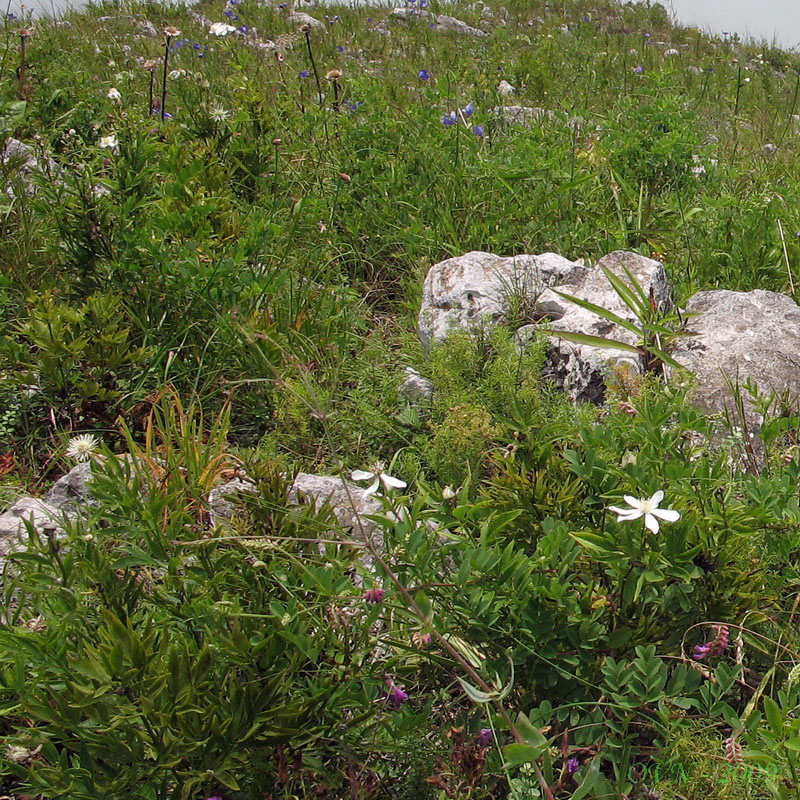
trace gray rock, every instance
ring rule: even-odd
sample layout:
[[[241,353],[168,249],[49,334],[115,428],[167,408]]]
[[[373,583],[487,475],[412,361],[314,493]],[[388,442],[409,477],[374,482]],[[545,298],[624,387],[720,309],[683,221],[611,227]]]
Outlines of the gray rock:
[[[559,290],[608,310],[627,321],[636,322],[636,318],[615,291],[600,267],[605,267],[630,286],[625,269],[631,273],[646,294],[651,292],[655,303],[663,310],[671,308],[671,290],[661,263],[632,252],[617,251],[604,257],[570,286],[558,286]],[[552,337],[548,368],[545,373],[567,392],[573,400],[597,402],[603,398],[608,370],[615,366],[624,366],[637,373],[642,371],[644,364],[640,355],[622,350],[574,343],[556,336]],[[550,329],[599,337],[634,345],[638,342],[634,333],[566,299],[548,289],[541,293],[536,303],[536,311],[544,318],[550,318]],[[518,331],[518,339],[523,345],[535,335],[536,326],[525,326]]]
[[[433,383],[428,379],[423,377],[413,367],[406,367],[405,371],[405,375],[398,389],[399,394],[410,402],[415,404],[426,403],[430,403],[433,397],[434,389]]]
[[[699,314],[690,320],[689,328],[700,335],[679,339],[672,353],[674,359],[696,376],[694,399],[701,408],[710,413],[733,410],[733,398],[725,377],[742,387],[747,380],[755,383],[763,394],[785,395],[796,404],[800,385],[800,309],[794,300],[783,294],[760,290],[745,293],[725,290],[701,291],[686,303],[686,312]],[[757,433],[761,423],[747,391],[742,388],[747,423],[751,432]]]
[[[63,527],[65,515],[61,510],[41,500],[30,497],[25,497],[18,500],[4,513],[0,517],[0,566],[6,556],[14,552],[24,549],[28,541],[26,522],[30,522],[41,534],[50,533],[58,537],[63,536],[64,532]]]
[[[9,138],[4,144],[0,156],[0,161],[5,166],[15,167],[23,193],[29,196],[34,194],[35,190],[34,173],[39,173],[54,179],[60,171],[56,163],[50,158],[39,159],[35,154],[32,147],[14,138]],[[15,195],[15,189],[14,185],[7,185],[6,194],[13,199]]]
[[[48,504],[60,510],[76,511],[85,506],[95,506],[96,502],[92,496],[90,486],[92,478],[91,462],[84,462],[74,467],[60,479],[55,482],[47,494],[45,499]]]
[[[141,32],[147,36],[156,38],[160,35],[159,31],[151,21],[144,19],[146,20],[140,20],[136,22],[136,26],[139,30]]]
[[[316,30],[327,31],[326,24],[304,12],[291,10],[287,16],[288,20],[298,26],[309,25],[312,29]]]
[[[450,331],[457,328],[466,329],[498,324],[509,311],[511,299],[516,296],[528,304],[534,304],[539,295],[548,287],[561,284],[573,284],[587,272],[585,267],[553,253],[504,257],[481,251],[472,252],[437,263],[429,271],[424,282],[418,330],[421,341],[426,347],[446,337]]]
[[[235,478],[213,488],[210,492],[208,498],[209,515],[212,527],[216,527],[223,522],[231,520],[234,514],[234,507],[231,497],[241,492],[253,493],[257,489],[251,481]]]
[[[516,125],[528,128],[544,121],[549,121],[553,120],[555,116],[555,112],[551,110],[538,107],[532,107],[513,105],[494,109],[494,113],[507,125]]]
[[[388,18],[395,21],[411,22],[416,19],[422,19],[427,20],[431,30],[440,31],[449,31],[481,38],[489,36],[486,32],[468,25],[459,19],[445,15],[432,14],[424,10],[403,7],[393,9]]]
[[[354,539],[363,541],[365,535],[377,550],[383,551],[384,545],[382,529],[375,523],[363,517],[383,513],[383,505],[373,495],[365,495],[365,490],[350,482],[336,477],[302,473],[297,474],[289,492],[289,502],[298,505],[310,502],[317,511],[328,501],[340,526]]]

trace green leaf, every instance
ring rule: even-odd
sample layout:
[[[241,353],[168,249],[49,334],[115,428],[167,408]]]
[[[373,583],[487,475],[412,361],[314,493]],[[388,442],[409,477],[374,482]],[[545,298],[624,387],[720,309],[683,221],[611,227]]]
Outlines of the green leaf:
[[[586,300],[556,290],[552,290],[558,295],[593,313],[626,329],[638,336],[642,336],[642,331],[641,326],[631,322],[619,316],[610,310]]]
[[[542,753],[547,747],[547,741],[543,745],[537,746],[533,746],[528,744],[516,743],[507,745],[503,748],[503,752],[507,766],[516,766],[529,763],[535,763],[540,757]]]
[[[796,737],[787,740],[783,742],[784,747],[788,749],[796,752],[800,752],[800,737]]]
[[[614,548],[611,542],[607,537],[597,534],[586,532],[570,532],[569,535],[582,546],[595,552],[606,555],[611,554],[619,555],[619,551]]]
[[[560,331],[549,328],[543,328],[539,329],[544,333],[564,340],[600,348],[617,349],[642,355],[642,349],[636,346],[614,340],[608,339],[602,337],[579,333]]]
[[[782,735],[784,722],[783,715],[780,709],[773,699],[768,696],[764,696],[763,701],[766,718],[772,731],[778,736]]]
[[[423,590],[419,590],[415,595],[414,600],[422,613],[426,623],[431,624],[433,620],[433,609],[429,599]]]
[[[520,712],[517,717],[515,724],[518,731],[528,745],[539,748],[547,744],[547,740],[543,735],[540,730],[533,725],[525,714]]]

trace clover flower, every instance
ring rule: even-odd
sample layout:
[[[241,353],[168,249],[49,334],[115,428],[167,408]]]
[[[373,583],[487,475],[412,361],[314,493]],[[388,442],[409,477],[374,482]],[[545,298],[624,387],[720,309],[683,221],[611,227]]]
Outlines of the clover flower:
[[[362,598],[365,602],[375,604],[380,604],[384,598],[385,590],[381,588],[373,588],[365,591]]]
[[[383,471],[383,464],[377,464],[372,471],[358,470],[353,471],[351,475],[352,479],[358,481],[373,480],[372,484],[364,491],[364,495],[367,496],[377,493],[382,483],[386,490],[406,488],[407,483],[389,475]]]
[[[657,534],[659,530],[659,523],[657,517],[668,522],[675,522],[681,517],[678,511],[658,508],[659,503],[664,499],[664,492],[659,489],[651,498],[642,500],[626,495],[624,499],[632,508],[627,509],[610,506],[609,510],[618,515],[617,522],[636,520],[644,515],[644,524],[652,533]]]
[[[92,434],[83,434],[71,439],[65,452],[65,456],[69,458],[73,458],[80,462],[88,461],[97,450],[100,444],[100,440]]]
[[[566,767],[568,775],[572,775],[577,772],[580,766],[580,763],[578,757],[570,757],[566,763]]]

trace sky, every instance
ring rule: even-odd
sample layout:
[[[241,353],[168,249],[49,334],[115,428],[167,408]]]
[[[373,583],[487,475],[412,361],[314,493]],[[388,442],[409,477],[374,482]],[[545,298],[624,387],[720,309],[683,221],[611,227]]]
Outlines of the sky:
[[[765,39],[771,42],[774,38],[779,45],[788,49],[800,46],[800,0],[661,0],[664,6],[674,11],[674,15],[681,24],[695,26],[717,33],[724,31],[736,32],[743,38]]]

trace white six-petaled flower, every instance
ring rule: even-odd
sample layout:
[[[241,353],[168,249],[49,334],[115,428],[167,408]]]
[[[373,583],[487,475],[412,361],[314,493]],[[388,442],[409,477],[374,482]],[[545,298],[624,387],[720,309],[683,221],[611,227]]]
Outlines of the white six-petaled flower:
[[[384,472],[382,464],[377,464],[372,471],[358,470],[353,471],[351,475],[352,479],[358,481],[372,480],[373,482],[364,492],[365,496],[369,496],[378,492],[381,482],[386,489],[399,489],[407,487],[407,483],[399,479],[393,477]]]
[[[88,461],[99,446],[100,442],[98,438],[90,434],[83,434],[71,439],[65,452],[65,456],[69,458],[73,458],[80,462]]]
[[[222,22],[214,22],[209,29],[209,33],[216,36],[224,36],[237,30],[235,27]]]
[[[651,498],[640,500],[627,494],[623,499],[632,507],[627,509],[610,506],[609,510],[617,514],[617,522],[635,520],[644,516],[644,524],[654,534],[659,532],[659,523],[657,517],[668,522],[676,522],[680,517],[680,513],[674,510],[657,508],[664,497],[664,492],[659,490]]]

